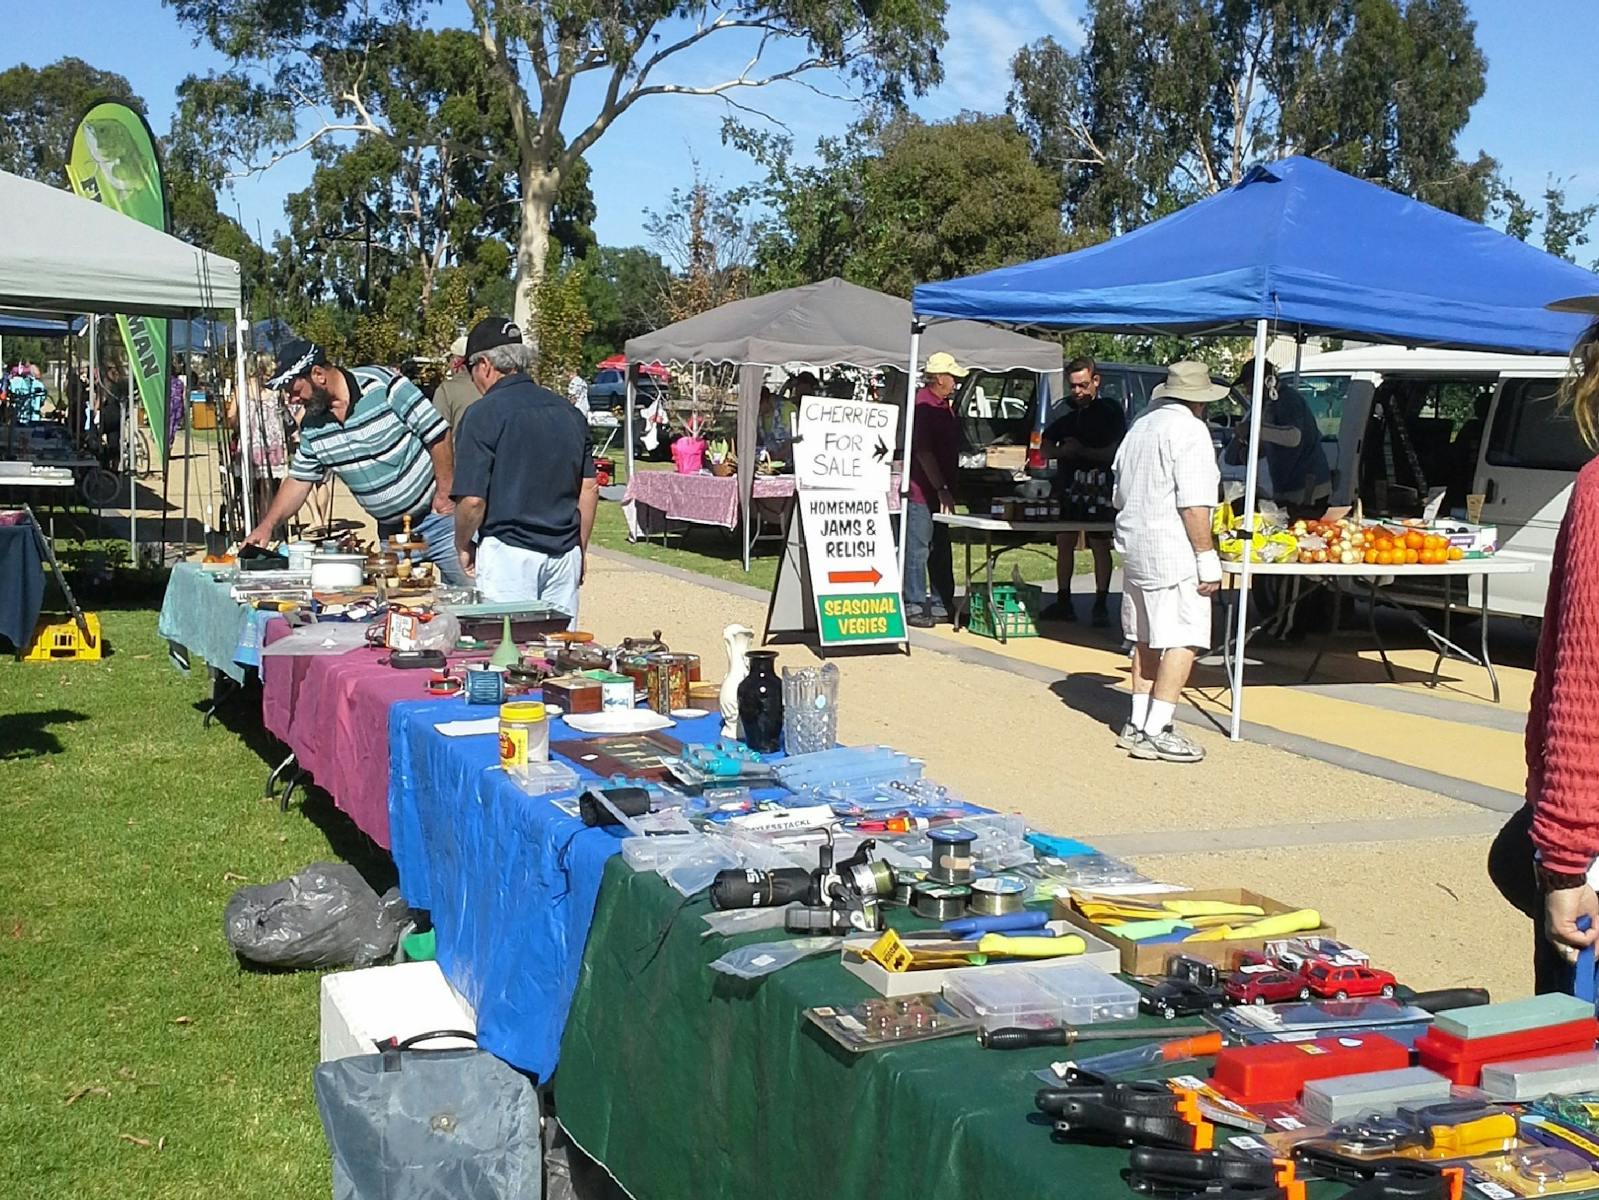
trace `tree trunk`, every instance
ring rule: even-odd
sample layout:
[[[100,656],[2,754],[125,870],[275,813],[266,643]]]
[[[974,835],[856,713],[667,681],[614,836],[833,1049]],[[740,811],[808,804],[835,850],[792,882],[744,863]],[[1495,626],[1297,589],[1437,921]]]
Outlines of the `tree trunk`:
[[[536,306],[536,292],[545,275],[552,214],[559,188],[559,177],[555,172],[524,172],[522,180],[521,221],[517,250],[514,319],[522,328],[525,340],[533,341],[533,319]]]

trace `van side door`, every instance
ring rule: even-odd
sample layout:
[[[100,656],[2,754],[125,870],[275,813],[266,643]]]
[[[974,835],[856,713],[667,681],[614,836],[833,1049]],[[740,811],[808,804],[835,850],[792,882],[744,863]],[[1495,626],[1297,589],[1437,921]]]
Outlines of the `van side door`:
[[[1553,377],[1502,376],[1491,411],[1476,474],[1474,492],[1484,495],[1483,522],[1498,527],[1498,549],[1535,559],[1539,565],[1530,575],[1509,575],[1494,579],[1490,592],[1492,610],[1542,618],[1556,537],[1565,513],[1576,473],[1591,458],[1569,413],[1562,410],[1559,399],[1560,379]]]

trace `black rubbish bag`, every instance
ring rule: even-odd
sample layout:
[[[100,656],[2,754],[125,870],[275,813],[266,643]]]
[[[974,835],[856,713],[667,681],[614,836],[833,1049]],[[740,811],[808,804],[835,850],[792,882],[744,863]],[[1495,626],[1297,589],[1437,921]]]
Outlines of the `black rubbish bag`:
[[[440,1036],[472,1036],[450,1030],[415,1036],[379,1054],[356,1056],[322,1063],[314,1071],[314,1093],[331,1154],[333,1200],[541,1200],[542,1160],[539,1099],[530,1079],[492,1055],[477,1049],[412,1049],[413,1043]]]
[[[289,968],[325,968],[341,966],[367,966],[391,956],[411,914],[395,888],[379,897],[351,865],[316,862],[281,882],[241,888],[228,901],[224,916],[224,933],[231,948],[243,958],[262,965]]]

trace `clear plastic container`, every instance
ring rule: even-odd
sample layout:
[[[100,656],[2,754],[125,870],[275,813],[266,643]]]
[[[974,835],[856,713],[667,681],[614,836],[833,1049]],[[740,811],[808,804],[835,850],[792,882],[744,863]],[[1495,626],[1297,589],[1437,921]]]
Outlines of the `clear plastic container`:
[[[627,865],[636,871],[655,871],[697,848],[702,840],[698,833],[661,836],[635,836],[622,839],[621,852]]]
[[[520,790],[531,796],[540,796],[574,792],[578,790],[579,783],[576,771],[562,763],[548,762],[530,762],[507,770],[507,774]]]
[[[976,1018],[983,1031],[1004,1028],[1053,1028],[1061,1023],[1062,1002],[1059,996],[1041,986],[1034,978],[1036,971],[978,968],[959,972],[957,977],[944,984],[943,995],[957,1011]]]
[[[1061,1005],[1061,1019],[1073,1026],[1133,1019],[1138,1013],[1140,993],[1135,987],[1088,963],[1064,963],[1030,970],[1029,976],[1039,986],[1056,997]]]

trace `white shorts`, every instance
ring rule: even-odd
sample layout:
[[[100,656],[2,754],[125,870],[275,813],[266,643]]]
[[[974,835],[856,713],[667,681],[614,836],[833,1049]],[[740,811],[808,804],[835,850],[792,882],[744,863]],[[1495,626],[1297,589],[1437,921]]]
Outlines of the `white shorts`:
[[[517,603],[540,602],[568,614],[571,618],[567,629],[575,629],[582,567],[581,547],[574,547],[564,555],[553,556],[513,546],[490,536],[479,544],[476,556],[476,586],[484,601],[491,603]]]
[[[1206,649],[1211,642],[1211,600],[1199,593],[1197,580],[1191,579],[1172,586],[1146,589],[1123,579],[1122,620],[1124,636],[1130,642],[1160,650],[1182,647]]]

